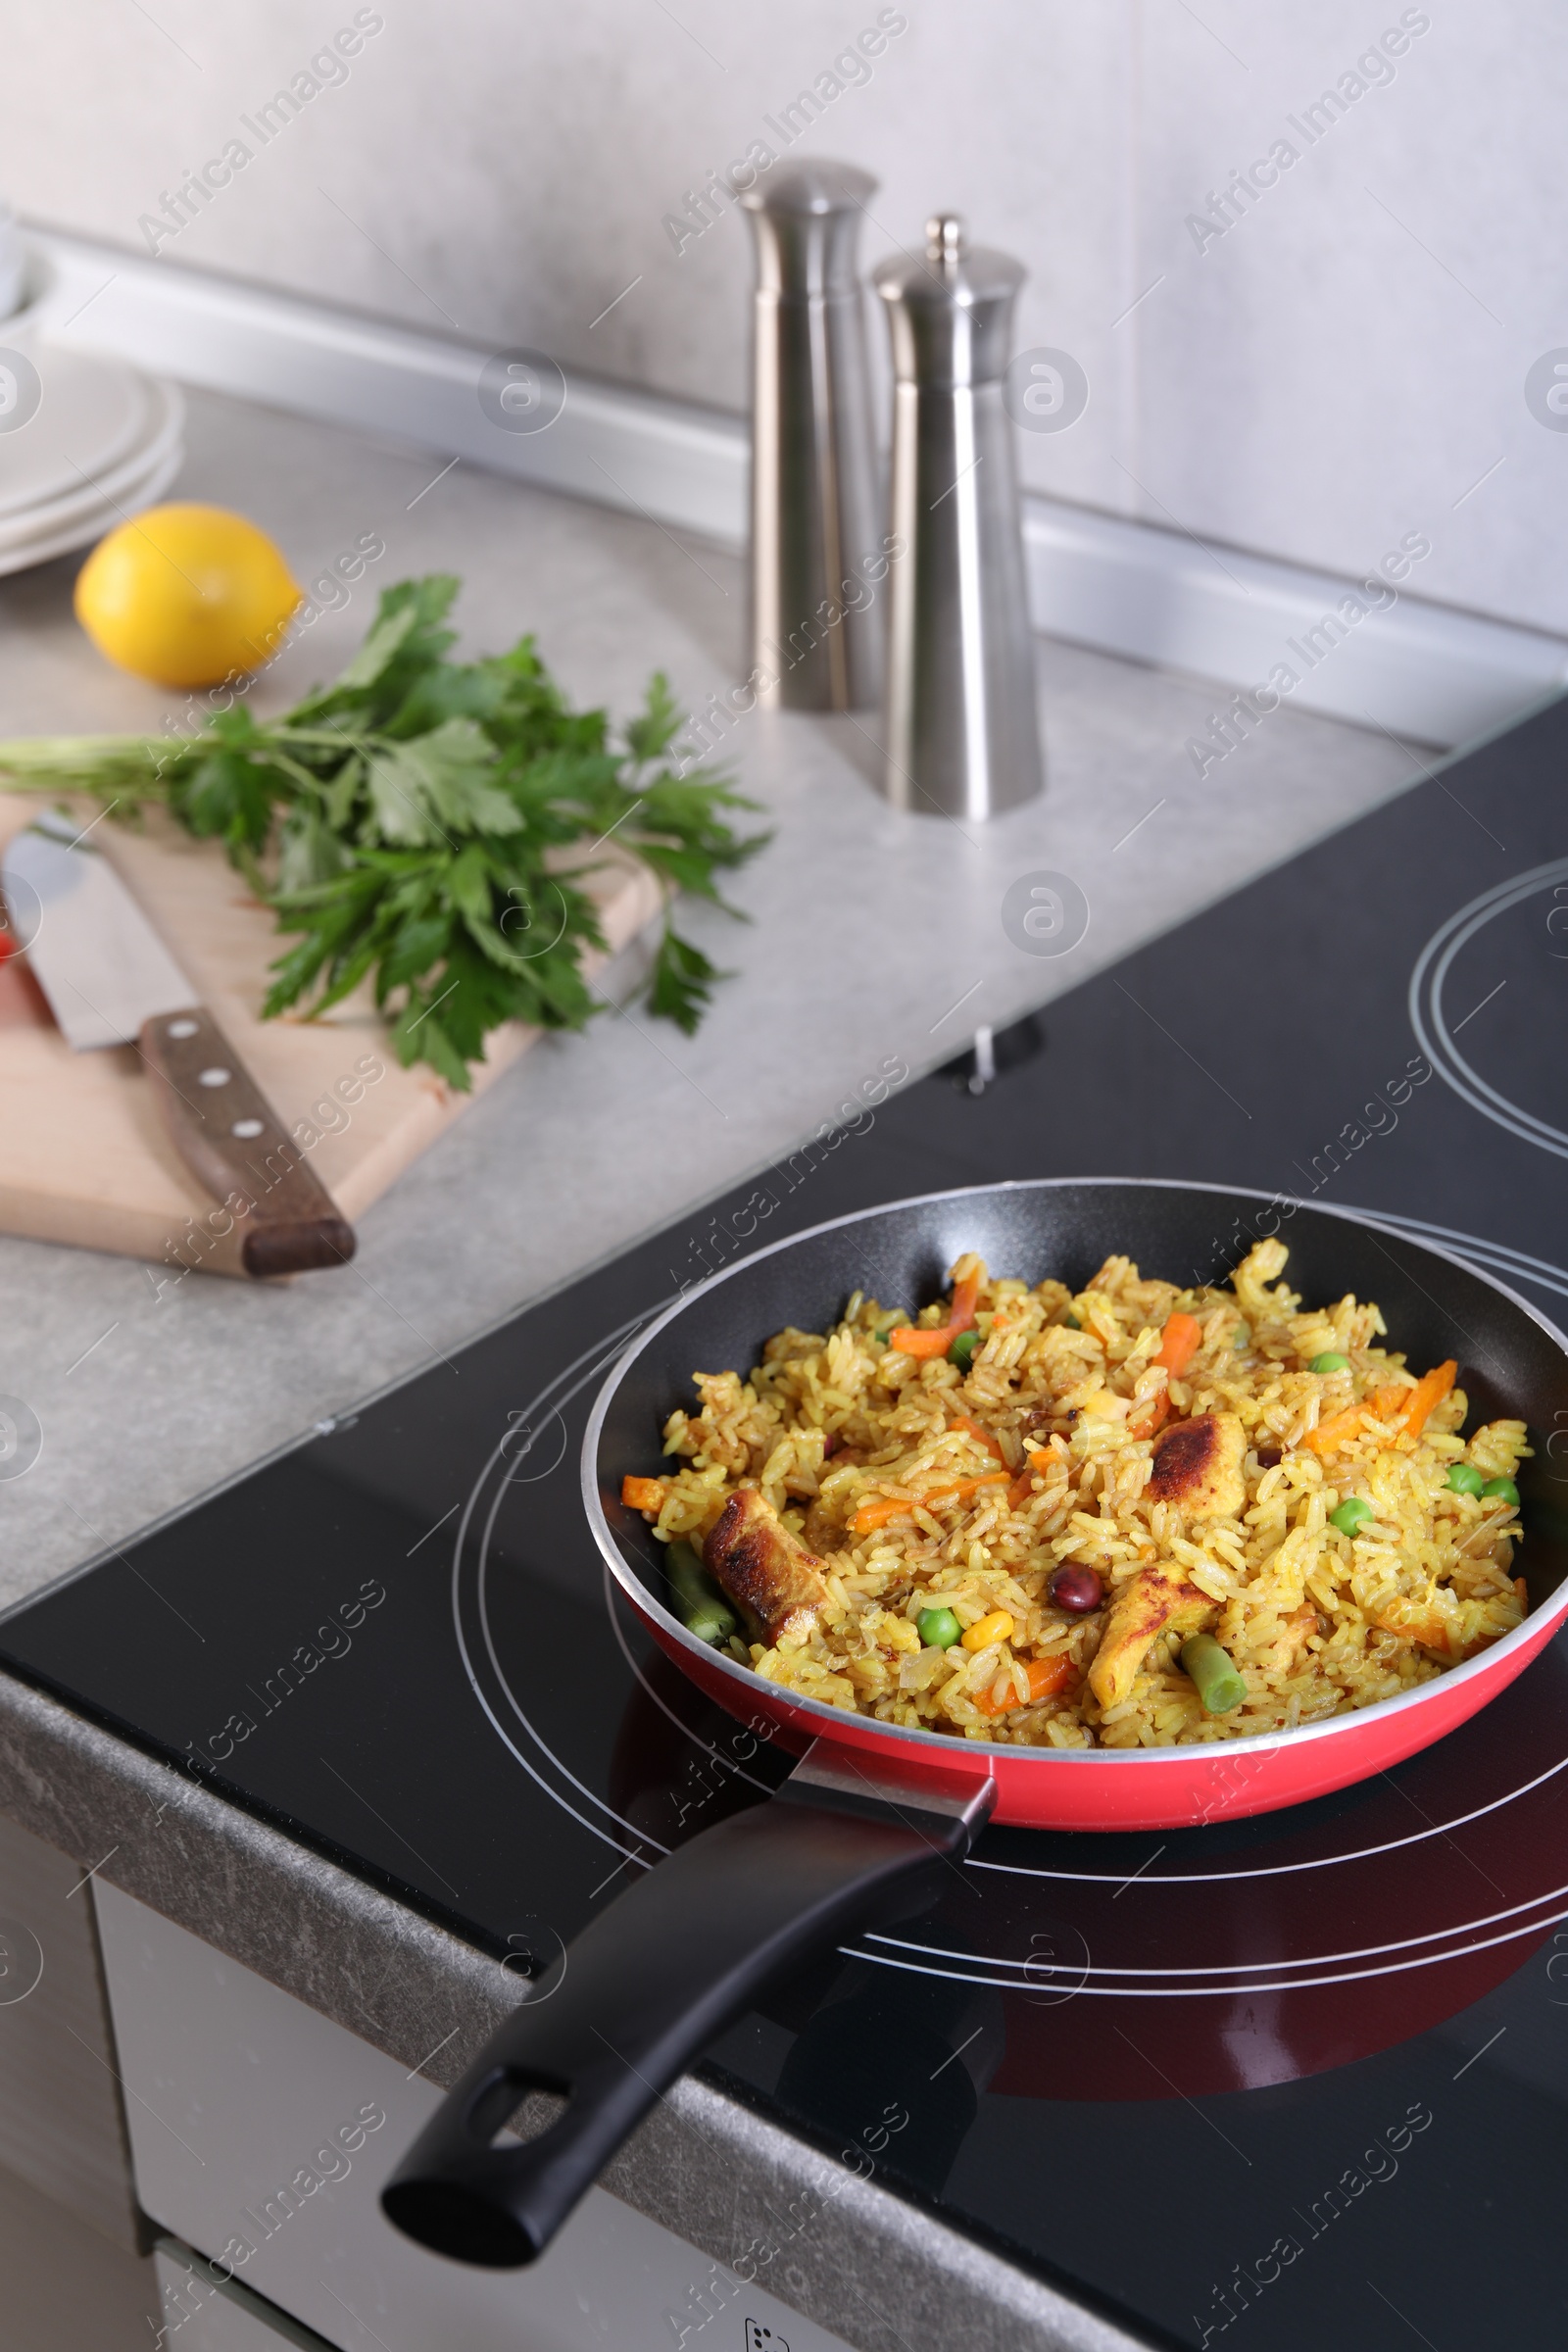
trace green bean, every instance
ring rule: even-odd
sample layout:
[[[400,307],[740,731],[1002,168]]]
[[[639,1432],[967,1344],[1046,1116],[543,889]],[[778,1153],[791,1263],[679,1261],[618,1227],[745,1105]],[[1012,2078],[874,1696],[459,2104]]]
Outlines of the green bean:
[[[688,1631],[704,1642],[722,1647],[739,1629],[739,1616],[708,1574],[691,1545],[676,1542],[667,1546],[666,1573],[674,1598],[676,1613]]]
[[[981,1336],[977,1330],[970,1329],[958,1334],[953,1342],[948,1351],[948,1358],[966,1376],[970,1369],[975,1352],[981,1343]]]
[[[1223,1646],[1208,1633],[1192,1636],[1180,1648],[1180,1661],[1183,1669],[1194,1683],[1205,1711],[1217,1715],[1233,1711],[1247,1697],[1247,1684]]]

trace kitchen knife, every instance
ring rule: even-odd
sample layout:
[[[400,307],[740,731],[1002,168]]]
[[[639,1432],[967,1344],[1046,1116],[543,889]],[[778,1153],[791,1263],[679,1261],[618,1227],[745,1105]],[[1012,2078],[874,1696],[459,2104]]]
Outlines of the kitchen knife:
[[[355,1250],[354,1233],[285,1132],[271,1107],[108,859],[68,817],[49,810],[8,843],[0,868],[15,940],[24,953],[67,1041],[77,1052],[123,1045],[135,1047],[151,1076],[172,1143],[204,1189],[233,1213],[240,1266],[251,1276],[272,1276],[346,1262]]]

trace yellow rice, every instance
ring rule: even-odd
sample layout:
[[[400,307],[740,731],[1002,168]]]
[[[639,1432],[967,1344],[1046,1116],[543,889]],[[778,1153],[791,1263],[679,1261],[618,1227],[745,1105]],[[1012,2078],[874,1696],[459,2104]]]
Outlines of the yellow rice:
[[[979,1274],[978,1342],[967,1375],[944,1355],[919,1361],[884,1343],[888,1330],[910,1319],[857,1293],[830,1333],[780,1332],[746,1380],[733,1369],[694,1375],[701,1409],[669,1416],[663,1450],[677,1459],[653,1521],[660,1539],[700,1545],[737,1487],[757,1487],[824,1565],[830,1597],[804,1641],[731,1641],[732,1652],[770,1682],[851,1712],[972,1739],[1061,1747],[1157,1746],[1284,1731],[1399,1694],[1504,1636],[1523,1620],[1524,1584],[1511,1573],[1518,1520],[1506,1502],[1449,1489],[1449,1466],[1466,1460],[1488,1481],[1511,1476],[1528,1449],[1523,1422],[1499,1419],[1461,1438],[1468,1403],[1455,1387],[1412,1439],[1399,1418],[1370,1419],[1325,1459],[1303,1444],[1309,1431],[1378,1391],[1416,1385],[1402,1355],[1384,1350],[1381,1311],[1350,1297],[1307,1312],[1279,1280],[1288,1251],[1273,1239],[1254,1246],[1227,1288],[1187,1289],[1144,1277],[1128,1258],[1111,1255],[1084,1290],[989,1277],[978,1257],[959,1257],[953,1281]],[[1210,1629],[1244,1675],[1248,1697],[1233,1713],[1208,1715],[1179,1662],[1179,1638],[1156,1638],[1127,1700],[1103,1711],[1083,1677],[1101,1643],[1107,1607],[1075,1617],[1052,1605],[1049,1580],[1064,1561],[1095,1568],[1106,1597],[1154,1561],[1171,1561],[1216,1604]],[[1246,1504],[1239,1516],[1189,1521],[1176,1505],[1148,1499],[1152,1440],[1129,1435],[1168,1378],[1154,1363],[1163,1324],[1176,1310],[1199,1318],[1202,1340],[1184,1376],[1167,1381],[1171,1413],[1233,1412],[1246,1426]],[[1004,1611],[1012,1632],[976,1649],[924,1644],[915,1620],[933,1606],[951,1610],[965,1629]],[[1027,1662],[1069,1657],[1076,1672],[1057,1694],[1028,1704]],[[999,1468],[994,1451],[953,1422],[961,1414],[992,1436],[1012,1478],[959,1495],[931,1493]],[[850,1523],[873,1500],[904,1497],[899,1516],[858,1535]],[[1330,1524],[1330,1513],[1351,1494],[1373,1505],[1350,1537]],[[1309,1363],[1328,1350],[1348,1357],[1348,1369],[1312,1373]],[[917,1314],[921,1328],[947,1323],[946,1300]]]

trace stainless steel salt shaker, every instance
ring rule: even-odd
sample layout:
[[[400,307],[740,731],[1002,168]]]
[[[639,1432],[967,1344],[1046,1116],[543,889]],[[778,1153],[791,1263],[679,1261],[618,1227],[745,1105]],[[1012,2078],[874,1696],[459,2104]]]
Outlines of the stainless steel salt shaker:
[[[902,808],[982,819],[1038,796],[1044,781],[1012,428],[1002,402],[1014,300],[1026,271],[1003,252],[967,247],[958,218],[942,214],[928,222],[924,257],[896,256],[873,279],[889,319],[895,374],[887,667],[884,708],[885,792]]]
[[[759,265],[755,297],[751,564],[751,656],[760,708],[810,710],[846,710],[875,705],[880,692],[882,617],[866,570],[880,547],[880,500],[870,417],[863,318],[856,254],[860,212],[878,182],[853,167],[817,162],[774,170],[739,198],[751,217]]]

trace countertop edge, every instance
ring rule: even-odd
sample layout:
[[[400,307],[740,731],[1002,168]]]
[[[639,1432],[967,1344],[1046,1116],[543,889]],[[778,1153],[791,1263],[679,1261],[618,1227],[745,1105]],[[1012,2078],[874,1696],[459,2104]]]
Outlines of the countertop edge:
[[[450,2085],[517,1998],[501,1963],[187,1777],[14,1677],[0,1672],[0,1810],[79,1863],[394,2059]],[[862,2352],[906,2352],[939,2334],[985,2352],[1116,2352],[1145,2343],[903,2199],[840,2166],[712,2085],[686,2077],[653,2113],[605,2176],[605,2188],[725,2266],[750,2262],[757,2282]]]

